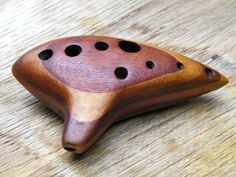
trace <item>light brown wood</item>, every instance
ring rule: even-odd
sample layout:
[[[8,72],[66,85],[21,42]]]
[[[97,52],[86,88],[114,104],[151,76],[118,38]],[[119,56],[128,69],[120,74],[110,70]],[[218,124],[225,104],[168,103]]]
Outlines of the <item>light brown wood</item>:
[[[0,32],[1,36],[0,86],[1,142],[1,156],[0,176],[102,176],[106,175],[123,176],[235,176],[236,143],[235,134],[235,68],[236,31],[235,16],[236,1],[169,1],[103,1],[99,3],[93,1],[76,3],[57,1],[52,1],[45,3],[38,1],[27,2],[23,1],[9,1],[1,4]],[[57,131],[63,128],[63,121],[39,102],[13,79],[10,68],[14,61],[21,55],[33,47],[56,38],[76,35],[93,34],[99,35],[106,35],[132,39],[171,49],[209,65],[227,76],[230,81],[229,85],[222,89],[181,105],[134,118],[114,126],[100,139],[90,151],[80,156],[75,156],[60,149],[61,132]]]

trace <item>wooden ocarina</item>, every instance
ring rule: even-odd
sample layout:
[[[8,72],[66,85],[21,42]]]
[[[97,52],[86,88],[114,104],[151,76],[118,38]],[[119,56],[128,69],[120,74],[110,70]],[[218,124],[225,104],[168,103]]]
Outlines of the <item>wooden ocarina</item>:
[[[80,36],[55,40],[39,46],[24,54],[13,66],[12,70],[14,75],[22,85],[57,113],[65,119],[62,141],[63,146],[66,150],[81,153],[89,148],[107,128],[117,121],[142,113],[172,105],[182,101],[211,91],[219,88],[228,83],[227,78],[211,68],[191,59],[171,51],[157,47],[157,48],[121,39],[115,38],[96,36]]]

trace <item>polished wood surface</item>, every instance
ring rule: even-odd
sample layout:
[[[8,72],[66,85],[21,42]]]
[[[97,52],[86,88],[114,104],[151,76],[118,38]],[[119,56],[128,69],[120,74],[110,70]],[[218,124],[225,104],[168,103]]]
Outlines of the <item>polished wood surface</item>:
[[[53,56],[49,59],[42,62],[45,67],[51,74],[64,83],[69,86],[84,92],[109,92],[127,87],[128,86],[149,80],[159,76],[179,70],[177,66],[177,61],[169,54],[157,49],[143,45],[138,45],[135,43],[128,42],[124,40],[113,38],[93,36],[84,36],[80,37],[74,37],[50,42],[33,51],[29,55],[37,56],[39,52],[49,49],[53,51]],[[65,53],[66,49],[70,48],[69,53],[77,52],[76,45],[83,51],[75,56],[69,56]],[[105,50],[100,50],[95,48],[96,44],[101,42],[109,47]],[[146,64],[149,60],[156,66],[149,70]],[[114,76],[115,71],[119,71],[119,68],[123,68],[118,75]],[[124,49],[134,49],[135,52],[128,52]],[[124,51],[118,45],[123,42]],[[123,79],[122,74],[126,74]],[[135,51],[138,47],[139,51]]]
[[[183,0],[109,0],[72,1],[50,0],[39,1],[35,0],[10,0],[6,1],[0,0],[0,115],[0,176],[14,177],[35,176],[71,176],[76,177],[133,176],[138,177],[161,176],[168,177],[185,176],[189,177],[198,176],[235,177],[236,149],[236,60],[236,24],[235,20],[236,12],[236,0],[227,1],[217,0],[208,1],[202,0],[187,1]],[[151,45],[166,48],[194,59],[219,71],[229,79],[229,83],[222,88],[204,95],[167,108],[135,116],[113,125],[85,152],[81,154],[70,153],[62,148],[61,143],[62,132],[64,125],[63,120],[43,103],[33,96],[13,77],[11,69],[13,64],[22,54],[39,45],[55,39],[80,35],[112,36],[125,39],[144,42]]]
[[[65,119],[65,124],[62,141],[64,149],[74,152],[82,153],[90,147],[106,129],[116,122],[129,117],[139,114],[173,105],[182,101],[211,91],[220,88],[228,83],[228,79],[218,72],[200,63],[166,49],[157,48],[122,39],[113,38],[98,36],[81,36],[55,40],[35,48],[23,55],[13,66],[12,70],[14,75],[23,85],[27,89]]]

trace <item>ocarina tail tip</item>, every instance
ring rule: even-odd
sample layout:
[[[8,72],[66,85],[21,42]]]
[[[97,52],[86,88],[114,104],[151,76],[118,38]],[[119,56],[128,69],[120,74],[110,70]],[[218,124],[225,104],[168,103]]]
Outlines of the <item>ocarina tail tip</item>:
[[[93,142],[94,136],[94,131],[96,131],[96,121],[81,122],[77,120],[74,118],[67,118],[65,124],[62,139],[62,146],[63,146],[65,150],[74,152],[79,153],[81,153],[87,150]]]
[[[214,70],[213,69],[208,71],[208,67],[205,71],[205,72],[209,79],[209,81],[213,78],[214,80],[214,77],[218,77],[218,78],[215,82],[215,89],[213,90],[218,89],[228,84],[229,83],[229,79],[227,77],[220,73]],[[213,71],[213,74],[209,72]]]
[[[221,77],[220,81],[222,86],[220,87],[222,87],[228,84],[229,83],[229,79],[223,75],[221,75]]]

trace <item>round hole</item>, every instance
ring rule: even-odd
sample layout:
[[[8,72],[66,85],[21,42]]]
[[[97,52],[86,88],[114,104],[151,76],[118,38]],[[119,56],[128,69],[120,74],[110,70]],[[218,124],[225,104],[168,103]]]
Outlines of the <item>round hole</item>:
[[[66,46],[65,53],[67,56],[74,57],[80,54],[82,50],[82,48],[80,46],[76,45],[71,45],[67,47]]]
[[[41,51],[38,56],[40,56],[38,57],[42,60],[47,60],[52,57],[53,53],[54,52],[50,49],[46,49],[46,50]]]
[[[213,78],[215,76],[215,72],[208,68],[205,68],[205,72],[208,78]]]
[[[153,61],[147,61],[146,63],[146,67],[150,69],[153,69],[155,65]]]
[[[99,50],[104,51],[102,50],[107,50],[109,46],[107,43],[103,42],[97,42],[95,45],[96,49]]]
[[[182,70],[183,68],[184,70],[184,65],[182,63],[178,62],[177,65],[178,68]]]
[[[120,41],[119,43],[119,47],[123,50],[127,52],[133,53],[137,52],[141,50],[141,47],[137,44],[133,42],[127,41]]]
[[[70,151],[76,151],[76,149],[68,147],[64,147],[65,150]]]
[[[115,76],[120,79],[124,79],[128,76],[128,72],[126,68],[122,67],[119,67],[115,69]]]

